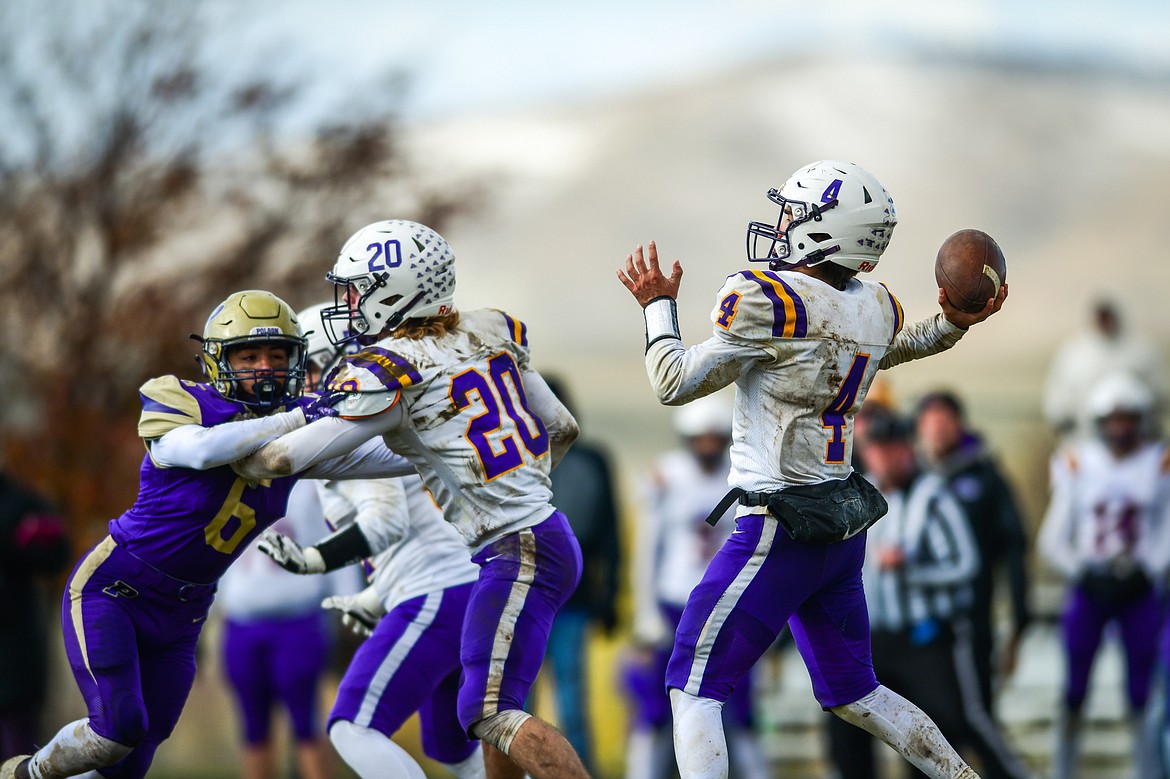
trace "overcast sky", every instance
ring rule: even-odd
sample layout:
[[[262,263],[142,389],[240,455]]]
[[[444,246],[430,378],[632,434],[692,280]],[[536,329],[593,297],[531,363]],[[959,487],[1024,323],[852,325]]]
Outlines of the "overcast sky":
[[[322,89],[359,82],[377,90],[380,75],[393,68],[404,68],[413,77],[407,109],[413,118],[502,110],[610,95],[795,53],[808,57],[845,58],[858,49],[895,56],[918,53],[1001,59],[1044,66],[1100,66],[1142,77],[1170,77],[1170,4],[1160,0],[1069,1],[1051,0],[906,0],[799,3],[770,0],[710,0],[550,2],[539,0],[392,2],[385,0],[257,0],[246,5],[230,0],[208,0],[216,32],[213,47],[244,68],[255,55],[327,73]]]

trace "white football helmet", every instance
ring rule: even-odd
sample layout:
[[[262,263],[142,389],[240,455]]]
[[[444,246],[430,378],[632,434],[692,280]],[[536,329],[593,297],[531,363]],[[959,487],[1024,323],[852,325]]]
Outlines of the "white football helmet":
[[[323,310],[332,307],[331,303],[326,302],[310,306],[298,312],[297,317],[305,331],[306,345],[306,363],[315,367],[325,376],[337,363],[345,351],[333,344],[326,330],[322,315]],[[306,391],[315,391],[316,387],[310,386],[306,378]]]
[[[404,220],[386,220],[363,227],[346,241],[332,271],[325,276],[335,287],[335,306],[324,308],[322,318],[327,335],[335,345],[365,337],[375,337],[381,332],[394,329],[408,319],[446,315],[455,310],[453,301],[455,286],[454,255],[445,240],[437,233],[424,225]]]
[[[1120,372],[1107,375],[1095,384],[1088,400],[1089,410],[1095,420],[1100,420],[1116,412],[1135,414],[1145,418],[1152,412],[1155,404],[1154,394],[1147,384],[1130,373]]]
[[[890,240],[897,220],[893,199],[874,176],[856,164],[831,160],[812,163],[795,172],[779,189],[770,189],[767,197],[782,208],[776,223],[754,221],[749,223],[747,235],[747,252],[750,262],[770,262],[770,269],[777,270],[794,266],[810,266],[829,261],[857,271],[873,271]],[[785,212],[790,209],[788,226],[782,231]]]
[[[681,438],[690,438],[706,434],[722,435],[729,439],[732,437],[733,415],[729,402],[721,395],[707,395],[683,405],[674,412],[674,428]]]

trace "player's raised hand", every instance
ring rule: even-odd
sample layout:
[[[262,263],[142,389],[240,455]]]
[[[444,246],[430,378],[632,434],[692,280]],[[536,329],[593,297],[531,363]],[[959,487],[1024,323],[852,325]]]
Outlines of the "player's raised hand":
[[[941,288],[939,289],[938,302],[946,319],[955,326],[965,330],[975,324],[982,322],[1001,309],[1008,295],[1008,285],[1005,281],[1001,286],[999,292],[995,298],[990,298],[981,310],[971,313],[965,312],[954,306],[947,297],[945,291]]]
[[[640,305],[644,307],[656,298],[663,297],[677,298],[683,271],[679,261],[675,259],[669,278],[663,275],[659,263],[655,241],[649,241],[648,250],[644,258],[643,246],[639,244],[633,253],[627,255],[624,271],[618,268],[617,275],[622,283],[633,295]]]

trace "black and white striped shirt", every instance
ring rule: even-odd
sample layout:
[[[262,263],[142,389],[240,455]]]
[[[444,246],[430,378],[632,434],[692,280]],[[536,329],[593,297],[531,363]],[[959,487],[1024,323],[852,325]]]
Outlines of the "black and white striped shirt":
[[[947,623],[970,606],[972,595],[971,584],[980,563],[978,549],[961,508],[941,477],[932,473],[919,473],[905,490],[883,493],[889,505],[889,513],[868,530],[866,562],[862,573],[872,630],[902,631],[931,620]],[[882,548],[897,547],[903,551],[905,563],[900,567],[881,569],[878,563]]]

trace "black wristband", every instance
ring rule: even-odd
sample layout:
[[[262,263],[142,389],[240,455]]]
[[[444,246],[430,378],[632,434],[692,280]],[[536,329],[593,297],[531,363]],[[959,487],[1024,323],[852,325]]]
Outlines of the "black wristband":
[[[373,555],[369,542],[355,522],[331,534],[314,545],[320,554],[324,562],[326,571],[332,571]]]

